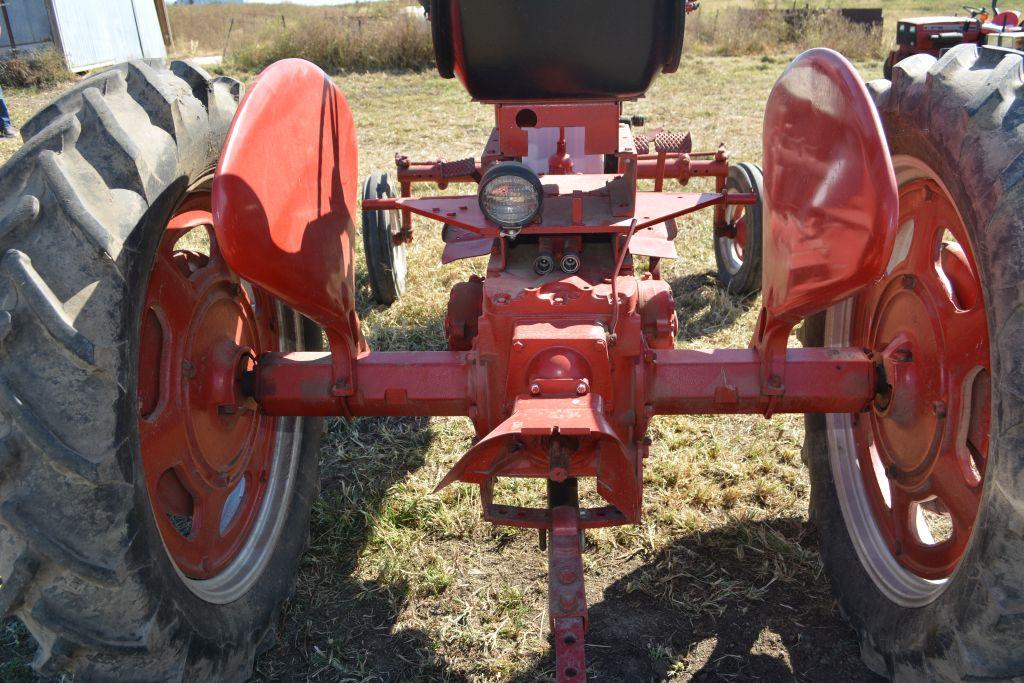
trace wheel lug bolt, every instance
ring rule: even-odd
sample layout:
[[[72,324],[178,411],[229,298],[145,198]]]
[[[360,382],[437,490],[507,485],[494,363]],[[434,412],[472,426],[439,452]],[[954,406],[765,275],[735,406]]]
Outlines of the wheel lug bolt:
[[[530,393],[535,396],[540,395],[541,391],[540,384],[535,383],[530,386]]]

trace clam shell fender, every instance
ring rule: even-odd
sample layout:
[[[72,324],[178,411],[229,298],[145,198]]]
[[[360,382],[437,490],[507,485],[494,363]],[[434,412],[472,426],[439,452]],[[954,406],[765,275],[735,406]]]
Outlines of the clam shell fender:
[[[768,315],[792,323],[850,296],[882,275],[892,253],[898,213],[897,187],[888,147],[877,111],[864,84],[852,66],[842,55],[827,49],[813,49],[797,57],[777,81],[767,101],[764,128],[765,224],[763,234],[763,293]]]
[[[259,77],[241,103],[231,125],[213,183],[212,199],[216,236],[223,255],[233,270],[325,327],[334,342],[340,338],[357,345],[358,321],[355,314],[354,241],[358,191],[357,141],[353,119],[344,95],[322,70],[305,60],[289,59],[272,64]]]

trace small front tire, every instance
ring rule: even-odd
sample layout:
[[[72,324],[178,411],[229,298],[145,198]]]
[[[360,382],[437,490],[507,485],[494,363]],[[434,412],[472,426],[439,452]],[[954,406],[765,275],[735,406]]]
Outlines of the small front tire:
[[[379,305],[390,306],[404,293],[407,269],[405,241],[401,241],[402,228],[400,211],[396,210],[375,210],[362,212],[362,225],[364,252],[368,275],[374,300]],[[369,176],[365,181],[363,198],[374,200],[395,197],[387,174],[376,173]]]
[[[730,193],[752,193],[758,196],[757,204],[747,206],[728,206],[725,211],[726,225],[723,230],[716,231],[714,246],[719,282],[729,293],[739,296],[747,296],[757,293],[761,287],[762,270],[763,178],[761,168],[749,162],[730,167],[726,188]]]

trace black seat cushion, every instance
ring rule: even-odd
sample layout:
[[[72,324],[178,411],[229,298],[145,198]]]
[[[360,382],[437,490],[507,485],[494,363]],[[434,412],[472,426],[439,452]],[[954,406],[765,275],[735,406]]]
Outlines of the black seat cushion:
[[[631,98],[644,94],[658,73],[675,71],[679,64],[685,20],[685,0],[472,0],[431,0],[435,50],[439,72],[446,77],[458,75],[471,95],[478,100],[530,100]]]

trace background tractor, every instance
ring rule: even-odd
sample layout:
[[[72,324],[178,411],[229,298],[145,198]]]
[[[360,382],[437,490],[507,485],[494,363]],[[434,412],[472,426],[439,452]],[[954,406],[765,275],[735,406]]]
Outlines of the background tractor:
[[[1024,30],[1021,26],[1021,12],[1011,10],[1001,11],[993,0],[991,10],[983,7],[963,6],[970,15],[965,17],[949,16],[927,16],[902,19],[897,24],[896,48],[892,50],[883,65],[883,76],[891,80],[893,65],[906,58],[918,54],[927,54],[938,58],[944,51],[961,44],[1001,44],[1000,37],[1024,37]]]
[[[652,445],[647,428],[661,414],[805,414],[814,524],[839,605],[859,635],[863,660],[877,673],[904,681],[1024,676],[1024,516],[1024,371],[1024,272],[1022,136],[1012,123],[1024,54],[969,44],[895,64],[895,80],[863,83],[847,60],[831,50],[810,50],[789,64],[769,96],[764,120],[764,167],[732,163],[725,148],[695,153],[689,135],[635,130],[622,104],[644,96],[656,76],[680,69],[687,3],[681,0],[601,1],[432,0],[430,10],[437,70],[494,110],[494,128],[479,158],[423,162],[399,154],[393,176],[377,171],[360,183],[355,128],[343,90],[309,62],[287,59],[268,68],[249,90],[180,61],[165,69],[134,62],[91,76],[24,124],[25,145],[0,172],[0,613],[17,615],[39,642],[36,665],[43,673],[71,672],[84,680],[245,680],[257,654],[272,646],[277,618],[293,586],[319,484],[316,451],[323,417],[446,416],[466,418],[474,441],[438,485],[475,484],[486,521],[536,532],[548,558],[549,616],[558,681],[585,680],[588,614],[581,540],[588,529],[633,524],[643,517],[643,470]],[[451,290],[444,350],[383,352],[370,349],[355,308],[356,221],[360,214],[370,283],[381,304],[404,295],[405,255],[415,214],[444,232],[443,263],[484,256],[486,267]],[[710,208],[721,284],[734,293],[762,292],[760,318],[749,346],[708,351],[688,348],[660,262],[676,257],[675,219]],[[527,508],[500,499],[494,484],[517,476],[545,482],[547,505]],[[581,506],[580,482],[590,480],[603,504]],[[946,520],[941,533],[924,522],[929,514]],[[416,193],[426,184],[452,193]],[[789,345],[798,325],[803,347]]]

